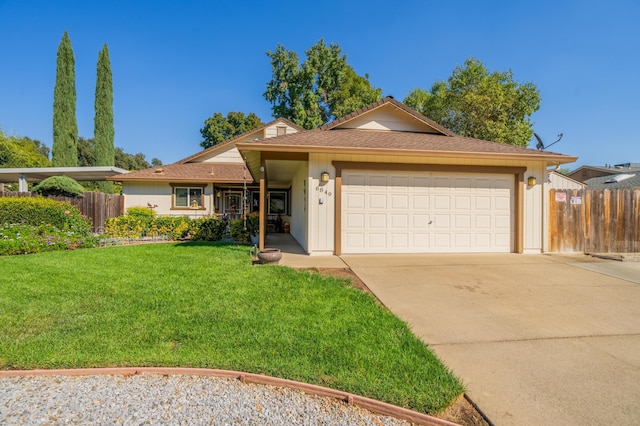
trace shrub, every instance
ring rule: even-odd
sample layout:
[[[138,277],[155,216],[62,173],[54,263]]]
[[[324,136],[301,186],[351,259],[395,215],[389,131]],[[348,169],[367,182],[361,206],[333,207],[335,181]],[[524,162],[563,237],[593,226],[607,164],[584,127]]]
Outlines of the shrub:
[[[239,219],[231,220],[229,225],[230,227],[230,235],[233,240],[240,243],[249,243],[249,235],[250,235],[249,231],[245,226],[244,219],[240,218]]]
[[[32,188],[32,191],[47,196],[64,196],[71,197],[82,196],[85,191],[85,188],[72,178],[65,176],[52,176],[45,179]]]
[[[0,224],[24,224],[36,226],[46,224],[51,225],[63,231],[72,231],[83,234],[90,234],[92,229],[90,219],[83,216],[78,208],[68,203],[40,197],[2,197],[0,200]]]
[[[145,228],[149,227],[154,217],[156,217],[156,213],[154,210],[147,207],[129,207],[126,212],[126,216],[134,218],[139,220],[143,223]]]
[[[0,255],[13,255],[35,253],[50,251],[93,247],[97,244],[97,240],[93,235],[86,233],[80,233],[72,231],[63,231],[51,225],[39,225],[37,226],[25,224],[5,224],[0,226]]]
[[[247,215],[247,230],[249,231],[250,235],[259,235],[259,213],[255,212]]]
[[[151,237],[167,236],[170,239],[175,240],[184,237],[193,231],[194,227],[193,222],[190,218],[181,216],[175,217],[151,217],[146,213],[139,214],[135,209],[132,214],[114,218],[110,218],[105,221],[105,235],[110,238],[139,239],[146,236]],[[127,210],[128,214],[132,209]]]
[[[0,198],[0,255],[6,255],[36,253],[44,251],[73,249],[81,247],[94,247],[97,241],[91,233],[91,222],[80,213],[79,209],[70,204],[45,198],[9,197]]]
[[[150,222],[147,234],[148,236],[157,237],[155,236],[165,235],[174,240],[184,237],[191,232],[192,222],[193,222],[190,218],[183,216],[178,216],[176,217],[156,217]]]
[[[195,226],[192,229],[191,236],[192,234],[192,240],[199,241],[219,241],[222,239],[226,226],[226,222],[214,217],[209,218],[205,218],[192,221]]]
[[[131,216],[142,217],[151,219],[155,217],[156,217],[156,213],[153,209],[146,207],[131,207],[126,210],[126,215]]]
[[[115,238],[138,239],[145,235],[148,225],[146,222],[135,216],[128,216],[128,215],[105,219],[105,233],[108,237]]]

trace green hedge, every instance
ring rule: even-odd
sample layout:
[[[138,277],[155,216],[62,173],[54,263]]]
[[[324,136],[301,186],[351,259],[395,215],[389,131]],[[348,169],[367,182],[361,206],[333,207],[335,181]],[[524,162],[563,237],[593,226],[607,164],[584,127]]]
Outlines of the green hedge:
[[[78,208],[66,202],[61,202],[46,198],[36,197],[2,197],[0,200],[0,224],[24,224],[36,226],[43,225],[51,225],[63,231],[72,231],[80,233],[90,233],[92,228],[90,219],[82,215]]]
[[[175,240],[189,236],[194,240],[205,241],[218,241],[223,238],[226,222],[213,217],[193,219],[185,216],[167,217],[150,217],[145,213],[141,214],[136,210],[128,209],[128,215],[107,219],[105,225],[105,235],[110,238],[139,239],[145,237],[154,237],[165,236],[172,240]]]

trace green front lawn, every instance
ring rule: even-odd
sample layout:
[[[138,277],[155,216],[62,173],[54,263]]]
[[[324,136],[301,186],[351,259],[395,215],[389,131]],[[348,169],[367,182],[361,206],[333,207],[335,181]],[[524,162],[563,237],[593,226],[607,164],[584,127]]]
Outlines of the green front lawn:
[[[373,398],[427,413],[437,413],[464,391],[462,385],[434,356],[404,323],[375,302],[371,296],[352,287],[348,281],[278,266],[250,266],[249,247],[208,243],[176,243],[113,247],[0,258],[0,369],[70,368],[126,366],[169,366],[215,368],[260,373],[321,385]]]

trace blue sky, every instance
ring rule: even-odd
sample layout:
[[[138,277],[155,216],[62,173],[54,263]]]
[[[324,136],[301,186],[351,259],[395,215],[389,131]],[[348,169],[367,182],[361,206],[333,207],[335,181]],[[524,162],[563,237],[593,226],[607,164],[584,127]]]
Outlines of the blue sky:
[[[636,0],[519,2],[511,1],[336,1],[314,2],[284,1],[62,1],[0,0],[0,126],[6,134],[31,137],[52,146],[52,110],[57,48],[64,31],[69,31],[76,63],[77,117],[80,136],[92,138],[97,52],[107,43],[110,51],[114,86],[115,144],[130,153],[143,152],[149,161],[154,156],[169,164],[199,151],[203,121],[216,112],[255,112],[264,122],[272,120],[270,104],[262,97],[272,72],[266,52],[281,44],[303,56],[305,50],[321,39],[339,44],[358,74],[369,74],[372,85],[402,101],[412,88],[429,88],[437,80],[447,80],[453,69],[470,56],[483,61],[490,70],[512,70],[517,81],[535,83],[541,92],[541,107],[532,117],[535,131],[549,144],[560,131],[565,138],[550,150],[580,157],[570,168],[583,164],[598,165],[640,161],[637,124],[640,113],[640,1]]]

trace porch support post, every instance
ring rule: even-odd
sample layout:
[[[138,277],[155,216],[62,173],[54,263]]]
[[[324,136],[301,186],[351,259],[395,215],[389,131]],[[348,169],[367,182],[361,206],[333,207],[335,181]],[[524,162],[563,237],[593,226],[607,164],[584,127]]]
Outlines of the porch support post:
[[[267,219],[266,221],[267,203],[267,182],[266,163],[264,159],[261,159],[260,172],[260,179],[259,183],[260,187],[260,195],[259,218],[259,249],[264,251],[265,245]]]
[[[524,195],[525,189],[524,172],[515,173],[515,207],[514,240],[514,251],[519,254],[524,253]]]
[[[24,192],[28,192],[27,174],[21,173],[19,174],[18,191],[18,192],[22,193]]]

